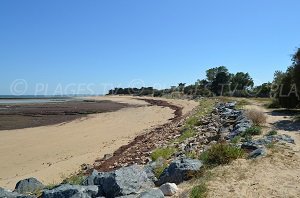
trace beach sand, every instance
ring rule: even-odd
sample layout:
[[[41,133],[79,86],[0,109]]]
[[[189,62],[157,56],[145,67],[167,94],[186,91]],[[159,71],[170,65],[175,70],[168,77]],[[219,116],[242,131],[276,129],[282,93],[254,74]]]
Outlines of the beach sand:
[[[126,144],[132,140],[139,134],[143,133],[147,129],[166,123],[169,119],[174,117],[173,110],[156,106],[150,106],[145,102],[141,100],[137,100],[131,97],[109,96],[111,97],[93,97],[93,99],[102,100],[109,100],[123,103],[141,105],[141,107],[130,108],[126,108],[113,112],[94,114],[87,117],[63,124],[22,129],[0,131],[0,186],[9,189],[13,189],[17,181],[30,177],[34,177],[46,184],[53,184],[61,182],[64,178],[79,170],[81,164],[92,164],[95,160],[113,152],[121,146]],[[196,107],[197,103],[193,101],[181,100],[170,100],[164,99],[175,105],[182,106],[184,114]]]

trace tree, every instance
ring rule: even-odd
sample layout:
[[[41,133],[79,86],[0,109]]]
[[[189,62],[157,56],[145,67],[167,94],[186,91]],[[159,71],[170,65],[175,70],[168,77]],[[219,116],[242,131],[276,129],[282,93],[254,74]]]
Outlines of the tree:
[[[273,84],[269,82],[267,83],[263,83],[262,85],[256,86],[253,90],[255,96],[258,97],[270,97],[271,95],[272,85]]]
[[[292,65],[288,67],[287,71],[286,72],[282,72],[276,71],[274,75],[274,79],[273,83],[278,86],[276,91],[275,89],[275,96],[279,102],[280,106],[288,108],[294,108],[300,105],[300,93],[299,88],[300,90],[300,49],[298,48],[294,55],[292,57]]]
[[[211,85],[211,89],[214,94],[219,95],[217,96],[223,95],[228,92],[229,84],[231,75],[227,72],[218,72],[216,76]]]
[[[206,73],[207,80],[210,82],[213,82],[217,76],[217,74],[222,72],[227,73],[228,73],[228,69],[224,66],[221,66],[213,68],[207,70]]]
[[[231,81],[231,90],[235,89],[239,90],[243,90],[248,88],[252,88],[254,85],[253,79],[250,77],[249,73],[248,73],[239,72],[232,76]]]

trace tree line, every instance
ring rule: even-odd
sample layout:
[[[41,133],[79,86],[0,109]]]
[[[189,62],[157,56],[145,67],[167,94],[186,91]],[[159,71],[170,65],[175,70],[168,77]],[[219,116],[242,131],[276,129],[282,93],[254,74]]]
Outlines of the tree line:
[[[176,86],[172,86],[167,89],[163,89],[159,90],[152,87],[132,88],[116,88],[109,90],[108,95],[133,95],[144,96],[148,95],[155,96],[161,96],[171,94],[178,93],[196,98],[197,97],[223,96],[230,96],[243,97],[248,96],[256,89],[257,96],[262,97],[266,97],[269,90],[259,89],[261,87],[254,87],[254,83],[252,77],[247,73],[242,72],[238,72],[234,74],[229,72],[229,70],[224,66],[220,66],[206,70],[206,78],[201,80],[197,80],[194,84],[188,85],[186,87],[186,83],[180,83]]]
[[[116,88],[109,91],[108,95],[126,95],[149,96],[157,97],[172,94],[176,94],[188,96],[195,98],[200,97],[223,96],[246,97],[270,97],[274,99],[274,105],[277,106],[291,108],[300,107],[300,91],[299,93],[300,85],[300,49],[299,47],[292,56],[292,63],[285,72],[279,71],[275,71],[273,82],[267,82],[255,87],[253,80],[249,73],[245,72],[230,73],[226,66],[220,66],[208,69],[206,72],[206,79],[198,80],[196,82],[190,85],[186,85],[186,83],[180,83],[176,86],[172,86],[167,89],[163,89],[159,90],[152,87],[132,88]]]

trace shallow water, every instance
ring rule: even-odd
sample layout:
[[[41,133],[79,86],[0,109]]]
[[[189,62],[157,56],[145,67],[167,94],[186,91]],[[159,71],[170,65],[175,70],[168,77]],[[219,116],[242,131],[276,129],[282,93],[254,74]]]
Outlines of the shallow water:
[[[35,104],[39,103],[37,104],[44,103],[54,103],[70,101],[72,99],[0,99],[0,105],[3,104]]]

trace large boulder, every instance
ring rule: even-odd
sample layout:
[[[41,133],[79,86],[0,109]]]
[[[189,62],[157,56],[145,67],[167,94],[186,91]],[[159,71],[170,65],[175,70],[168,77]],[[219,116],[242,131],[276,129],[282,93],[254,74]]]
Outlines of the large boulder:
[[[51,190],[45,190],[42,195],[41,198],[94,198],[98,197],[98,187],[96,186],[84,186],[74,185],[64,184],[60,186]]]
[[[184,181],[188,180],[199,171],[203,165],[203,164],[200,160],[184,158],[182,159],[176,160],[171,163],[169,167],[164,170],[159,179],[156,183],[156,185],[160,186],[166,183],[172,183],[179,184],[183,182]]]
[[[14,192],[17,192],[22,194],[31,193],[35,192],[44,188],[44,185],[39,181],[35,178],[29,178],[20,181],[16,184]]]
[[[99,186],[101,196],[110,197],[124,196],[133,194],[137,194],[143,190],[153,188],[154,184],[147,176],[147,175],[143,168],[137,165],[131,165],[133,166],[125,167],[121,168],[115,171],[109,172],[100,172],[94,171],[92,175],[87,178],[84,183],[86,185],[95,185]]]
[[[36,198],[33,196],[27,195],[23,195],[16,192],[11,192],[0,187],[0,198]]]
[[[167,184],[163,184],[160,188],[160,189],[163,193],[165,196],[171,196],[175,195],[178,191],[179,190],[176,184],[174,183],[165,183]]]

